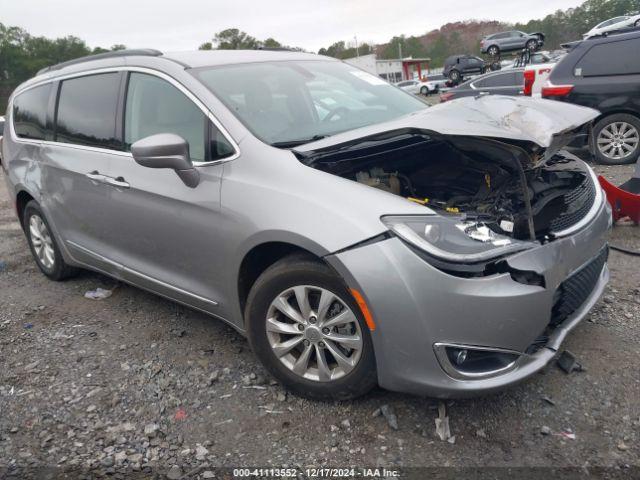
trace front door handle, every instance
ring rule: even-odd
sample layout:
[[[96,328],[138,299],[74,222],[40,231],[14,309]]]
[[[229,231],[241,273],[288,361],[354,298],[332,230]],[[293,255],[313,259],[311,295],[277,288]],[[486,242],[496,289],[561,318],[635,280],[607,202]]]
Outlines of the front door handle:
[[[91,180],[93,181],[91,182],[105,183],[106,176],[101,174],[97,171],[91,171],[93,172],[86,173],[85,176]]]
[[[105,177],[104,183],[119,188],[127,189],[131,187],[129,183],[125,181],[123,177],[119,177],[115,178],[111,177]]]

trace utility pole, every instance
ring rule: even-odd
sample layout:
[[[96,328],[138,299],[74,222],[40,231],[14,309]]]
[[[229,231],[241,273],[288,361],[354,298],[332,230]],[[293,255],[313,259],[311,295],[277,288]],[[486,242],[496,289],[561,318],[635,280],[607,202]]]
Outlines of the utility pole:
[[[358,35],[354,36],[356,52],[356,56],[359,58],[359,50],[357,36]]]

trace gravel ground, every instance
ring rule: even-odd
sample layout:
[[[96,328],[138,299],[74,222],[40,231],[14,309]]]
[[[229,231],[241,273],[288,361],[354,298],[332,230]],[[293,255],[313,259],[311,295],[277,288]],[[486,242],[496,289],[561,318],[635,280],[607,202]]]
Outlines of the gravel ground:
[[[605,295],[589,317],[569,337],[563,346],[574,353],[587,370],[568,375],[552,364],[525,383],[497,395],[446,403],[452,438],[443,442],[435,435],[438,401],[378,390],[357,401],[341,403],[316,403],[289,395],[263,371],[240,335],[219,321],[128,285],[117,285],[111,297],[100,301],[84,299],[84,293],[97,287],[112,288],[115,281],[90,271],[63,283],[50,282],[36,269],[3,184],[0,180],[0,477],[23,478],[46,466],[57,476],[64,470],[98,477],[103,475],[128,476],[137,471],[164,478],[210,478],[213,467],[296,466],[482,467],[608,467],[611,474],[640,475],[640,378],[637,367],[640,353],[640,258],[611,253],[612,280]],[[623,225],[613,230],[611,242],[640,250],[640,229]],[[619,183],[628,178],[632,167],[597,167],[599,172]]]

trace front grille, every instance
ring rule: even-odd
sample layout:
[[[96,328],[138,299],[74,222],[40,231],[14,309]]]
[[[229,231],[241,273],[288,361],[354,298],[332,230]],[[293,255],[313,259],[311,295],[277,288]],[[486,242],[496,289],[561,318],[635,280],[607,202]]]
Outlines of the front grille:
[[[563,201],[566,211],[550,222],[550,227],[551,231],[561,231],[573,225],[578,222],[587,215],[595,200],[596,194],[596,186],[590,175],[587,175],[582,183],[576,188],[563,196]]]
[[[549,326],[553,328],[557,326],[582,306],[591,294],[597,283],[608,256],[608,248],[605,247],[591,262],[572,275],[560,284],[554,295],[554,303],[552,308],[551,319]]]

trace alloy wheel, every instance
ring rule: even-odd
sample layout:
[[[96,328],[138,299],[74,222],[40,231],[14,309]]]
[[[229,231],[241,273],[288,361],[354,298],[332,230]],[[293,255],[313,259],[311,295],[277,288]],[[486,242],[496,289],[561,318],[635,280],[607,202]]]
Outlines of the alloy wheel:
[[[323,382],[332,381],[348,375],[357,365],[363,352],[363,337],[359,322],[355,314],[339,296],[323,288],[307,285],[300,285],[289,288],[278,295],[271,303],[267,311],[266,330],[269,344],[276,357],[293,373],[308,380]]]
[[[613,122],[603,127],[598,135],[597,142],[597,146],[602,155],[613,160],[619,160],[627,158],[635,152],[638,147],[640,136],[636,127],[626,122]]]
[[[31,242],[37,257],[40,262],[46,269],[50,270],[54,268],[55,264],[55,256],[52,238],[46,225],[40,216],[36,214],[32,214],[29,220],[29,230]]]

